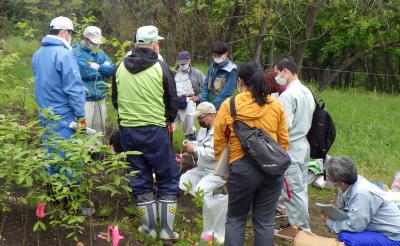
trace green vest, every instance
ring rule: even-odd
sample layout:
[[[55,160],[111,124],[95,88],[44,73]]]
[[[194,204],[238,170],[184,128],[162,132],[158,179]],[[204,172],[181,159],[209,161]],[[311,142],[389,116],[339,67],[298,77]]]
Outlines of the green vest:
[[[163,99],[164,94],[163,81],[163,74],[161,66],[158,62],[152,66],[135,74],[130,73],[121,62],[116,74],[116,81],[118,96],[118,112],[121,126],[126,127],[136,127],[154,125],[164,127],[166,126],[165,111],[165,107]]]

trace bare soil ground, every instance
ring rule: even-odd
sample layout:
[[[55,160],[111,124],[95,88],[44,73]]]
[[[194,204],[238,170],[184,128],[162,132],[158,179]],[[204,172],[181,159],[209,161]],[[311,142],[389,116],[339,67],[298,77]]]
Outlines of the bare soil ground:
[[[37,220],[35,213],[36,208],[28,205],[22,201],[26,190],[15,188],[12,193],[11,211],[2,215],[0,219],[0,223],[3,222],[0,234],[0,246],[34,246],[38,245],[45,246],[53,246],[57,245],[68,246],[74,246],[78,244],[74,241],[65,239],[67,233],[60,229],[56,229],[50,226],[47,226],[47,231],[33,232],[32,229]],[[98,233],[106,230],[108,224],[115,222],[122,224],[120,227],[125,238],[120,245],[160,245],[161,242],[147,240],[137,233],[138,219],[131,216],[123,210],[123,206],[127,206],[131,201],[125,197],[118,197],[119,210],[114,208],[113,213],[109,218],[99,217],[95,214],[91,224],[88,219],[84,224],[85,228],[85,234],[79,237],[80,241],[86,245],[94,245],[99,246],[111,244],[97,238]],[[335,195],[333,191],[322,191],[315,188],[311,188],[310,193],[310,207],[311,227],[314,232],[320,235],[330,237],[335,237],[327,229],[324,225],[320,217],[320,211],[315,205],[316,202],[333,202]],[[179,197],[178,204],[181,214],[178,223],[187,223],[187,225],[181,225],[178,227],[187,230],[194,227],[194,215],[201,212],[194,204],[190,195],[183,195]],[[252,245],[252,228],[249,224],[246,235],[248,239],[246,245]],[[291,243],[277,238],[275,245],[291,245]],[[100,194],[95,200],[98,203],[104,203],[103,198]],[[285,220],[277,219],[276,225],[287,223]],[[180,231],[181,235],[190,235],[191,231]],[[190,163],[182,168],[182,171],[191,167]],[[48,225],[48,220],[44,217],[44,222]],[[116,201],[110,201],[113,205]]]

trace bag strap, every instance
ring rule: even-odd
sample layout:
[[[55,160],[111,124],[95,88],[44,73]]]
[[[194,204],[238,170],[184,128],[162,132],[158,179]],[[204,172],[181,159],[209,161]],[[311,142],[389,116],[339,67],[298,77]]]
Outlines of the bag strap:
[[[235,100],[235,96],[234,96],[230,98],[230,112],[233,119],[235,120],[236,116]]]
[[[325,104],[324,100],[320,99],[321,100],[317,100],[316,95],[315,97],[314,93],[311,92],[313,96],[316,107],[318,106],[323,109],[324,109],[325,105]]]

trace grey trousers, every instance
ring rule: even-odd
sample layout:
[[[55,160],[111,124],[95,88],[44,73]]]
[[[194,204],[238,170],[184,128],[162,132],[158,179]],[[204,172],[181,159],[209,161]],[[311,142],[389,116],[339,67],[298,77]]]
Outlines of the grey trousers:
[[[94,129],[98,133],[105,134],[106,126],[107,110],[105,102],[105,100],[100,100],[102,101],[86,101],[85,104],[85,113],[86,123],[87,127]]]
[[[251,207],[252,209],[252,218],[254,230],[254,245],[259,246],[272,246],[274,239],[274,227],[277,202],[281,193],[283,182],[283,177],[270,177],[265,175],[254,166],[255,164],[245,157],[232,163],[230,170],[228,182],[228,205],[227,220],[225,226],[225,246],[243,246],[244,244],[246,221]]]
[[[289,202],[286,189],[286,186],[282,192],[282,194],[285,199],[285,206],[287,211],[289,223],[293,226],[298,226],[304,230],[310,230],[309,222],[308,201],[308,185],[307,181],[308,169],[308,161],[309,157],[310,149],[309,145],[306,139],[305,140],[301,140],[290,146],[288,152],[291,160],[291,164],[285,174],[285,177],[288,183],[289,188],[291,192],[291,198]]]

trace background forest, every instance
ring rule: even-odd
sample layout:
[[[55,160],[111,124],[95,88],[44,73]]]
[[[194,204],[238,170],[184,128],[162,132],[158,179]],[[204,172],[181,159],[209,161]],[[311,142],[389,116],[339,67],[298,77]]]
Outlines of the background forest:
[[[400,83],[398,76],[400,68],[400,14],[400,0],[305,0],[301,1],[243,0],[93,0],[50,1],[30,0],[1,0],[0,5],[0,36],[4,37],[12,34],[38,40],[47,30],[49,21],[54,17],[60,15],[71,17],[78,23],[84,25],[91,24],[98,25],[109,40],[116,39],[121,42],[132,40],[135,30],[142,25],[152,24],[160,28],[160,33],[167,38],[162,44],[162,54],[170,66],[174,65],[176,53],[182,50],[189,50],[194,56],[195,63],[206,63],[210,62],[210,45],[217,40],[223,40],[230,45],[233,58],[237,63],[251,59],[258,61],[265,67],[270,67],[274,60],[283,55],[291,55],[301,68],[301,75],[304,80],[318,84],[318,89],[322,91],[331,85],[338,87],[354,87],[361,86],[371,90],[399,93]],[[117,55],[115,41],[104,47],[110,55]]]

